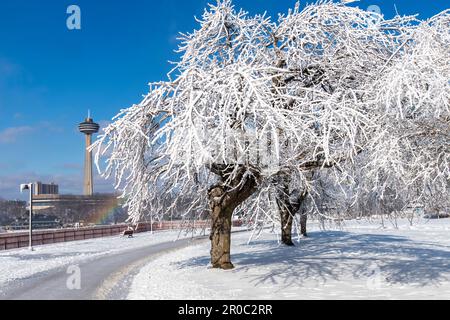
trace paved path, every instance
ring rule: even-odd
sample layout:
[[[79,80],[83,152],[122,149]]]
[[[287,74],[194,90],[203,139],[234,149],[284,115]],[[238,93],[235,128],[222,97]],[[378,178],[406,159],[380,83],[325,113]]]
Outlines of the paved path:
[[[0,300],[79,300],[102,299],[125,299],[128,293],[128,289],[134,276],[145,263],[150,260],[161,254],[188,246],[199,241],[207,241],[207,236],[202,238],[186,239],[152,245],[138,249],[134,249],[116,254],[99,257],[89,261],[78,264],[81,276],[81,288],[70,290],[67,285],[68,279],[73,274],[68,274],[68,266],[66,266],[41,273],[25,279],[18,280],[1,289]]]

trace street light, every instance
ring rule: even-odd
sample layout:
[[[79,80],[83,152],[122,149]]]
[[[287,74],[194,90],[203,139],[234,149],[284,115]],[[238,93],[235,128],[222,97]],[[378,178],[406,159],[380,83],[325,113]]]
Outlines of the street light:
[[[32,252],[33,251],[32,240],[32,224],[33,218],[32,220],[33,212],[33,184],[31,183],[27,184],[21,184],[20,187],[20,191],[22,192],[26,190],[29,190],[29,248]]]

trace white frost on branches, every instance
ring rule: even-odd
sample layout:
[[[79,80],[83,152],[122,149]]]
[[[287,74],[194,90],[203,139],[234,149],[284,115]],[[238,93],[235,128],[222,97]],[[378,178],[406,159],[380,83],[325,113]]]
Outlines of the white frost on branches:
[[[168,81],[151,84],[150,91],[141,103],[121,112],[95,143],[97,165],[102,154],[110,150],[104,176],[115,176],[117,188],[122,190],[132,220],[138,221],[146,212],[156,219],[173,216],[195,219],[207,215],[207,191],[219,178],[211,171],[214,166],[229,166],[231,180],[244,171],[243,179],[253,174],[258,182],[258,191],[237,211],[252,221],[278,221],[278,215],[275,205],[276,189],[287,182],[292,190],[307,189],[312,199],[321,194],[319,184],[313,181],[314,172],[327,169],[334,182],[343,192],[361,185],[354,182],[355,167],[364,168],[366,185],[381,191],[388,183],[410,185],[419,179],[426,185],[440,180],[441,186],[448,189],[449,177],[449,14],[445,12],[419,25],[414,17],[396,17],[390,20],[379,19],[373,24],[373,13],[326,1],[307,6],[302,11],[298,5],[274,22],[265,15],[251,16],[243,11],[236,11],[229,0],[223,0],[205,10],[197,31],[181,36],[180,59],[170,73]]]
[[[414,189],[417,198],[413,200],[424,202],[421,198],[434,193],[447,194],[446,204],[448,209],[449,200],[450,160],[450,11],[445,11],[440,14],[418,25],[405,34],[404,41],[397,55],[392,59],[373,88],[373,108],[381,108],[377,121],[378,125],[377,132],[369,149],[371,158],[367,165],[366,177],[374,187],[382,186],[381,193],[385,185],[405,194]]]

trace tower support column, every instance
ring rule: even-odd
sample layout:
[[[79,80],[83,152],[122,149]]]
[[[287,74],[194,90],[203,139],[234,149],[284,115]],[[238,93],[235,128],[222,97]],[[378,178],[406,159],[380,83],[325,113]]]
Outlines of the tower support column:
[[[93,187],[93,180],[92,159],[92,152],[87,149],[91,146],[92,140],[92,136],[91,134],[87,134],[85,135],[86,145],[85,155],[84,172],[84,184],[83,188],[84,192],[84,195],[91,196],[92,196],[94,192]]]

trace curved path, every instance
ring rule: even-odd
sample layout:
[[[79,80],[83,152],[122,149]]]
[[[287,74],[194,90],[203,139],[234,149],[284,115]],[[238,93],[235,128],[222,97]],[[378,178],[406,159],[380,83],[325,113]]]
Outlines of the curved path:
[[[80,272],[80,289],[69,289],[67,283],[73,273],[68,274],[68,266],[66,266],[41,273],[28,278],[18,280],[3,287],[0,294],[0,300],[79,300],[102,299],[125,299],[128,294],[128,289],[134,276],[145,263],[150,260],[161,254],[188,246],[199,241],[205,241],[208,237],[199,237],[201,238],[187,239],[151,245],[140,249],[131,249],[127,251],[115,254],[100,257],[77,264]]]

